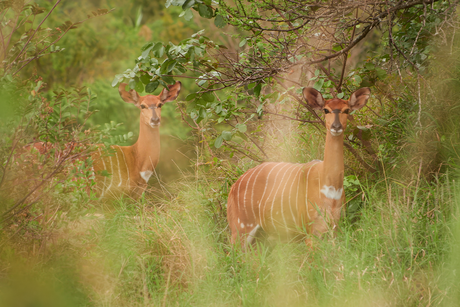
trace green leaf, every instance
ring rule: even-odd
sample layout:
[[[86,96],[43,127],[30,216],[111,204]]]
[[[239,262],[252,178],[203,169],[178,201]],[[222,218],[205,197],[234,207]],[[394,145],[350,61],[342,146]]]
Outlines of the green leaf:
[[[138,81],[136,84],[135,88],[136,92],[141,93],[144,91],[144,83],[143,85],[142,81]]]
[[[380,68],[376,68],[375,70],[377,75],[380,80],[385,79],[387,75],[387,72],[384,70]]]
[[[111,85],[113,86],[111,87],[114,87],[118,84],[121,79],[119,77],[115,76],[114,80],[113,80]]]
[[[337,98],[342,99],[344,97],[344,93],[342,92],[337,94]]]
[[[213,102],[215,98],[213,94],[211,93],[204,93],[201,98],[205,101],[208,102]]]
[[[160,69],[160,73],[165,74],[169,73],[174,68],[177,63],[177,61],[175,60],[167,60],[163,62]]]
[[[167,76],[161,76],[161,80],[162,78],[166,83],[171,85],[175,83],[175,81],[173,77]]]
[[[141,57],[144,59],[148,57],[150,52],[153,48],[153,46],[150,47],[146,49],[142,52]]]
[[[164,81],[162,79],[158,79],[158,81],[165,89],[169,89],[168,86],[168,84]]]
[[[213,14],[213,12],[212,8],[204,4],[199,4],[198,7],[198,11],[201,17],[208,18],[208,19],[212,18]]]
[[[223,131],[222,134],[222,138],[227,141],[230,141],[232,137],[233,136],[231,131]]]
[[[236,127],[239,132],[244,133],[247,131],[247,126],[244,124],[237,124]]]
[[[152,51],[155,57],[160,58],[164,55],[164,47],[162,43],[160,42],[158,43],[156,43],[154,47],[153,47],[151,51]]]
[[[247,42],[247,41],[248,40],[244,39],[239,43],[239,47],[243,47]]]
[[[362,80],[362,78],[358,75],[356,75],[352,78],[354,79],[354,83],[357,85],[361,84]]]
[[[166,7],[167,8],[172,5],[173,6],[182,6],[184,4],[185,0],[167,0],[165,5]]]
[[[220,148],[222,146],[223,140],[223,136],[221,135],[217,137],[215,141],[214,146],[216,148]]]
[[[256,96],[257,97],[261,96],[260,95],[262,84],[263,83],[259,83],[254,89],[254,93]]]
[[[225,20],[221,15],[217,15],[214,21],[215,26],[219,28],[222,28],[227,25],[226,21]]]
[[[136,83],[134,79],[130,79],[128,84],[130,89],[135,89],[136,85]]]
[[[182,6],[182,8],[184,11],[191,8],[195,3],[195,0],[186,0]]]
[[[148,84],[150,83],[151,76],[147,74],[145,74],[141,76],[140,79],[143,82],[141,83]]]
[[[143,51],[153,46],[153,42],[149,42],[149,43],[144,44],[141,49],[141,51]]]
[[[190,21],[193,17],[193,11],[192,13],[191,9],[187,9],[183,11],[179,16],[180,17],[184,17],[185,20]]]
[[[186,96],[185,100],[188,101],[189,101],[193,100],[196,96],[198,94],[194,93],[191,93],[193,94],[188,94],[190,95]]]
[[[317,90],[317,91],[321,91],[322,88],[324,83],[324,79],[321,79],[317,80],[313,86],[313,88]]]
[[[159,85],[159,82],[158,81],[155,81],[148,83],[145,88],[145,92],[148,93],[152,93],[156,90]]]

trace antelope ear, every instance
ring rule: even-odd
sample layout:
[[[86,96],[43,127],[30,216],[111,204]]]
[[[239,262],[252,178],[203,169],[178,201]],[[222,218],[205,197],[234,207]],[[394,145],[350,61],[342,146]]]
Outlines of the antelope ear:
[[[132,103],[137,106],[139,107],[140,103],[140,97],[138,93],[133,89],[132,88],[129,92],[125,90],[125,87],[128,85],[125,83],[121,83],[118,90],[121,97],[124,101],[128,103]]]
[[[161,101],[161,103],[164,103],[169,102],[175,100],[178,96],[180,92],[181,88],[181,83],[182,82],[178,81],[173,85],[168,85],[168,90],[164,88],[160,94],[159,97]]]
[[[309,106],[310,106],[314,109],[319,110],[323,108],[325,103],[325,101],[320,92],[313,88],[308,87],[303,89],[303,95]]]
[[[367,102],[371,93],[369,88],[367,87],[359,89],[352,94],[350,99],[348,103],[351,110],[358,110],[362,108]]]

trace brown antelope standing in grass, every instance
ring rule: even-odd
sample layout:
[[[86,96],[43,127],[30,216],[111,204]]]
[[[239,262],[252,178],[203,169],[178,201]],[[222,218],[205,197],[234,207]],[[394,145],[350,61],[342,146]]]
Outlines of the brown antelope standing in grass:
[[[133,104],[140,109],[140,127],[138,140],[133,146],[121,146],[113,145],[110,150],[104,153],[104,149],[102,145],[98,146],[98,150],[92,154],[94,171],[96,172],[96,188],[98,193],[101,198],[108,197],[115,197],[124,194],[130,195],[134,198],[139,198],[146,188],[150,177],[158,163],[160,154],[160,135],[159,130],[161,118],[161,108],[164,103],[172,101],[176,99],[181,89],[181,83],[177,81],[174,85],[170,85],[168,90],[164,89],[158,96],[152,95],[141,96],[134,90],[126,91],[125,88],[127,84],[123,82],[119,87],[119,91],[120,95],[125,102]],[[105,177],[100,173],[106,170],[110,175]]]
[[[274,237],[284,240],[291,240],[295,238],[304,237],[306,233],[316,235],[326,232],[330,228],[335,230],[345,203],[345,195],[343,186],[344,174],[343,140],[349,112],[360,109],[366,104],[370,94],[369,88],[362,88],[353,93],[348,101],[336,98],[325,101],[320,92],[312,88],[303,88],[303,96],[313,109],[324,111],[327,131],[324,157],[324,161],[314,160],[305,164],[301,164],[266,162],[245,172],[232,187],[228,197],[227,218],[232,234],[231,239],[232,243],[240,242],[244,248],[253,243],[255,238],[263,234],[267,237]],[[311,241],[307,239],[307,245]]]

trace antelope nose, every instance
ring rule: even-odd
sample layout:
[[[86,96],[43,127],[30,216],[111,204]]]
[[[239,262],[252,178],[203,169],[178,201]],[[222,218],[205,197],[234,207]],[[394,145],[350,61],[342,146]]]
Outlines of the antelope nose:
[[[342,125],[339,123],[335,123],[335,122],[331,125],[331,129],[335,130],[337,131],[342,129]]]
[[[333,123],[331,126],[330,130],[331,130],[332,135],[336,136],[340,135],[343,131],[342,125],[339,123]]]
[[[151,118],[150,123],[153,127],[154,126],[160,125],[160,118]]]

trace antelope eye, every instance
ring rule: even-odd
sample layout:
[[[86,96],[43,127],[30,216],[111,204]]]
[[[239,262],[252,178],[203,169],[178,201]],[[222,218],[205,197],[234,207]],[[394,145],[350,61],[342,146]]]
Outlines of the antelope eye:
[[[146,109],[146,106],[145,105],[141,105],[141,109]]]
[[[323,109],[325,114],[327,114],[331,112],[327,109]]]
[[[349,111],[351,110],[347,109],[342,112],[345,114],[349,114]]]

